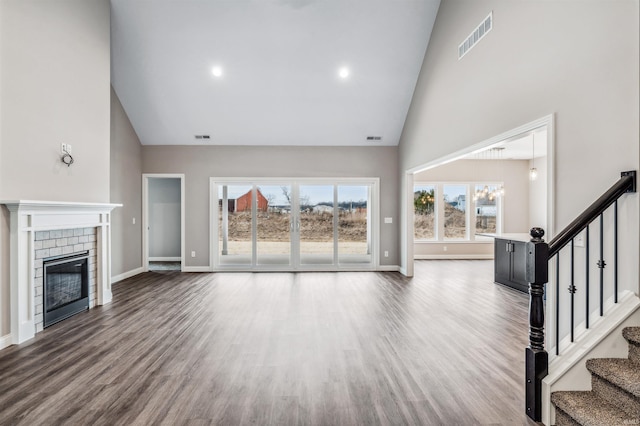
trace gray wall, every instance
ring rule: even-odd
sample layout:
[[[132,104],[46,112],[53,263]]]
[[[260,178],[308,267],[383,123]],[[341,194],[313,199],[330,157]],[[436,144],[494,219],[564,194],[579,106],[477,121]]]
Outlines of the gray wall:
[[[381,217],[393,217],[393,224],[380,224],[381,252],[389,250],[389,257],[380,259],[382,265],[397,265],[399,260],[398,251],[398,175],[397,147],[311,147],[193,146],[143,146],[143,173],[185,173],[186,215],[189,219],[186,224],[186,252],[196,251],[196,258],[186,257],[187,266],[209,266],[209,177],[380,177]]]
[[[181,257],[181,181],[177,178],[149,178],[148,188],[149,216],[149,257]]]
[[[528,176],[529,166],[529,160],[506,160],[502,161],[484,160],[459,160],[414,175],[414,182],[500,182],[504,182],[505,194],[503,201],[503,233],[517,233],[528,232],[530,211],[529,206],[529,192],[530,184]],[[493,255],[493,242],[487,243],[467,243],[446,241],[439,243],[414,243],[414,255],[418,256],[423,255]],[[447,253],[444,252],[443,246],[447,246]]]
[[[113,88],[111,94],[111,148],[110,199],[112,203],[123,204],[122,207],[114,209],[111,216],[112,260],[111,272],[113,277],[142,267],[142,193],[141,189],[142,161],[142,146]]]
[[[74,0],[52,1],[22,0],[2,0],[0,4],[2,73],[2,125],[0,168],[0,193],[4,199],[104,202],[109,202],[110,86],[110,9],[108,0]],[[60,146],[62,142],[72,144],[75,163],[69,168],[61,162]]]
[[[639,168],[639,2],[635,0],[607,1],[518,1],[492,0],[442,0],[400,143],[400,167],[403,172],[552,113],[556,116],[555,143],[555,213],[556,229],[560,230],[619,178],[619,171]],[[638,196],[632,195],[624,198],[625,242],[631,248],[622,255],[631,267],[625,268],[623,281],[638,291],[638,244],[632,240],[638,237]],[[457,57],[457,46],[491,10],[494,15],[494,28],[461,61]]]
[[[109,0],[71,0],[49,1],[27,0],[1,0],[0,5],[0,176],[0,199],[8,200],[13,199],[98,202],[109,202],[110,142],[110,10]],[[0,338],[10,332],[8,291],[8,222],[6,209],[3,208],[0,233]],[[63,141],[72,145],[75,162],[70,168],[60,162],[60,145]]]

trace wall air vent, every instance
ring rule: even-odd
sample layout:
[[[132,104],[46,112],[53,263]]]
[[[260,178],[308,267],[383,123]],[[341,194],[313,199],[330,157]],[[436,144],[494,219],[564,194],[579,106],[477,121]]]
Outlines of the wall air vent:
[[[195,139],[202,140],[200,139],[208,140],[210,139],[210,135],[195,135]]]
[[[492,28],[493,24],[492,11],[479,25],[479,26],[475,28],[467,38],[459,45],[458,50],[459,60],[468,53]]]
[[[367,136],[366,139],[368,141],[378,141],[382,140],[382,137],[380,136]]]

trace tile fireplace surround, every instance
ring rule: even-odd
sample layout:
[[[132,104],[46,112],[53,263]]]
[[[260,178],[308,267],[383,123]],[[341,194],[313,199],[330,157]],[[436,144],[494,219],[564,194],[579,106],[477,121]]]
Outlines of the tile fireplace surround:
[[[95,241],[89,241],[95,245],[95,282],[90,284],[95,287],[94,302],[90,306],[107,304],[111,301],[110,263],[111,258],[110,229],[110,217],[112,209],[122,204],[115,204],[61,202],[15,200],[17,201],[0,201],[10,211],[10,300],[11,344],[19,344],[34,337],[37,330],[41,328],[41,307],[35,302],[40,296],[41,288],[36,277],[41,254],[36,255],[37,250],[42,251],[41,241],[36,241],[36,232],[39,238],[47,232],[57,235],[58,231],[65,231],[91,228],[95,228]]]

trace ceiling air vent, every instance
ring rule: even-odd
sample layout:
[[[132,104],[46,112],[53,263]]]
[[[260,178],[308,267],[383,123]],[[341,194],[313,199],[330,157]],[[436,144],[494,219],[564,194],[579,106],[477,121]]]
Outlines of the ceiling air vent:
[[[200,139],[208,140],[210,139],[210,135],[195,135],[195,139],[202,140]]]
[[[492,28],[492,11],[471,33],[459,46],[458,48],[459,60],[470,51]]]
[[[368,141],[378,141],[382,140],[382,137],[380,136],[367,136],[366,139]]]

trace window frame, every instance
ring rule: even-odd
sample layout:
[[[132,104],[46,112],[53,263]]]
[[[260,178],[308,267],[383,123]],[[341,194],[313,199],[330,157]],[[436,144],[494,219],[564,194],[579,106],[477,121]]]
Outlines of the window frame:
[[[415,182],[413,188],[413,193],[415,196],[416,187],[434,187],[434,221],[433,238],[415,238],[415,206],[413,210],[414,232],[414,241],[427,242],[438,242],[440,234],[438,231],[439,227],[438,203],[437,201],[439,196],[438,185],[430,183]]]
[[[414,243],[425,244],[430,244],[489,243],[493,243],[493,238],[476,234],[476,226],[477,214],[476,203],[472,196],[475,190],[476,186],[489,186],[504,187],[504,182],[496,181],[487,181],[480,180],[476,181],[415,181],[413,184],[413,194],[420,187],[434,187],[434,210],[435,214],[434,221],[434,239],[416,238],[414,229]],[[449,185],[466,186],[465,207],[466,231],[464,239],[444,239],[444,187]],[[502,233],[503,229],[503,215],[504,207],[503,196],[496,197],[496,234]],[[415,224],[415,207],[413,212]]]
[[[210,177],[209,192],[209,214],[210,228],[209,232],[210,266],[210,271],[340,271],[344,270],[353,271],[365,271],[378,270],[380,266],[380,237],[381,233],[380,222],[380,177],[329,177],[325,178],[305,177],[251,177]],[[334,199],[334,227],[338,223],[337,208],[338,186],[368,186],[367,215],[367,242],[369,262],[357,263],[345,261],[345,256],[340,257],[338,230],[334,228],[334,247],[332,264],[301,264],[299,254],[299,235],[291,240],[291,255],[289,264],[262,264],[257,261],[257,251],[256,204],[255,190],[263,184],[270,185],[292,184],[292,211],[299,207],[299,189],[301,185],[333,185]],[[226,185],[251,185],[253,193],[252,222],[252,254],[250,263],[236,264],[225,264],[220,261],[220,246],[218,201],[219,195],[219,188]]]

